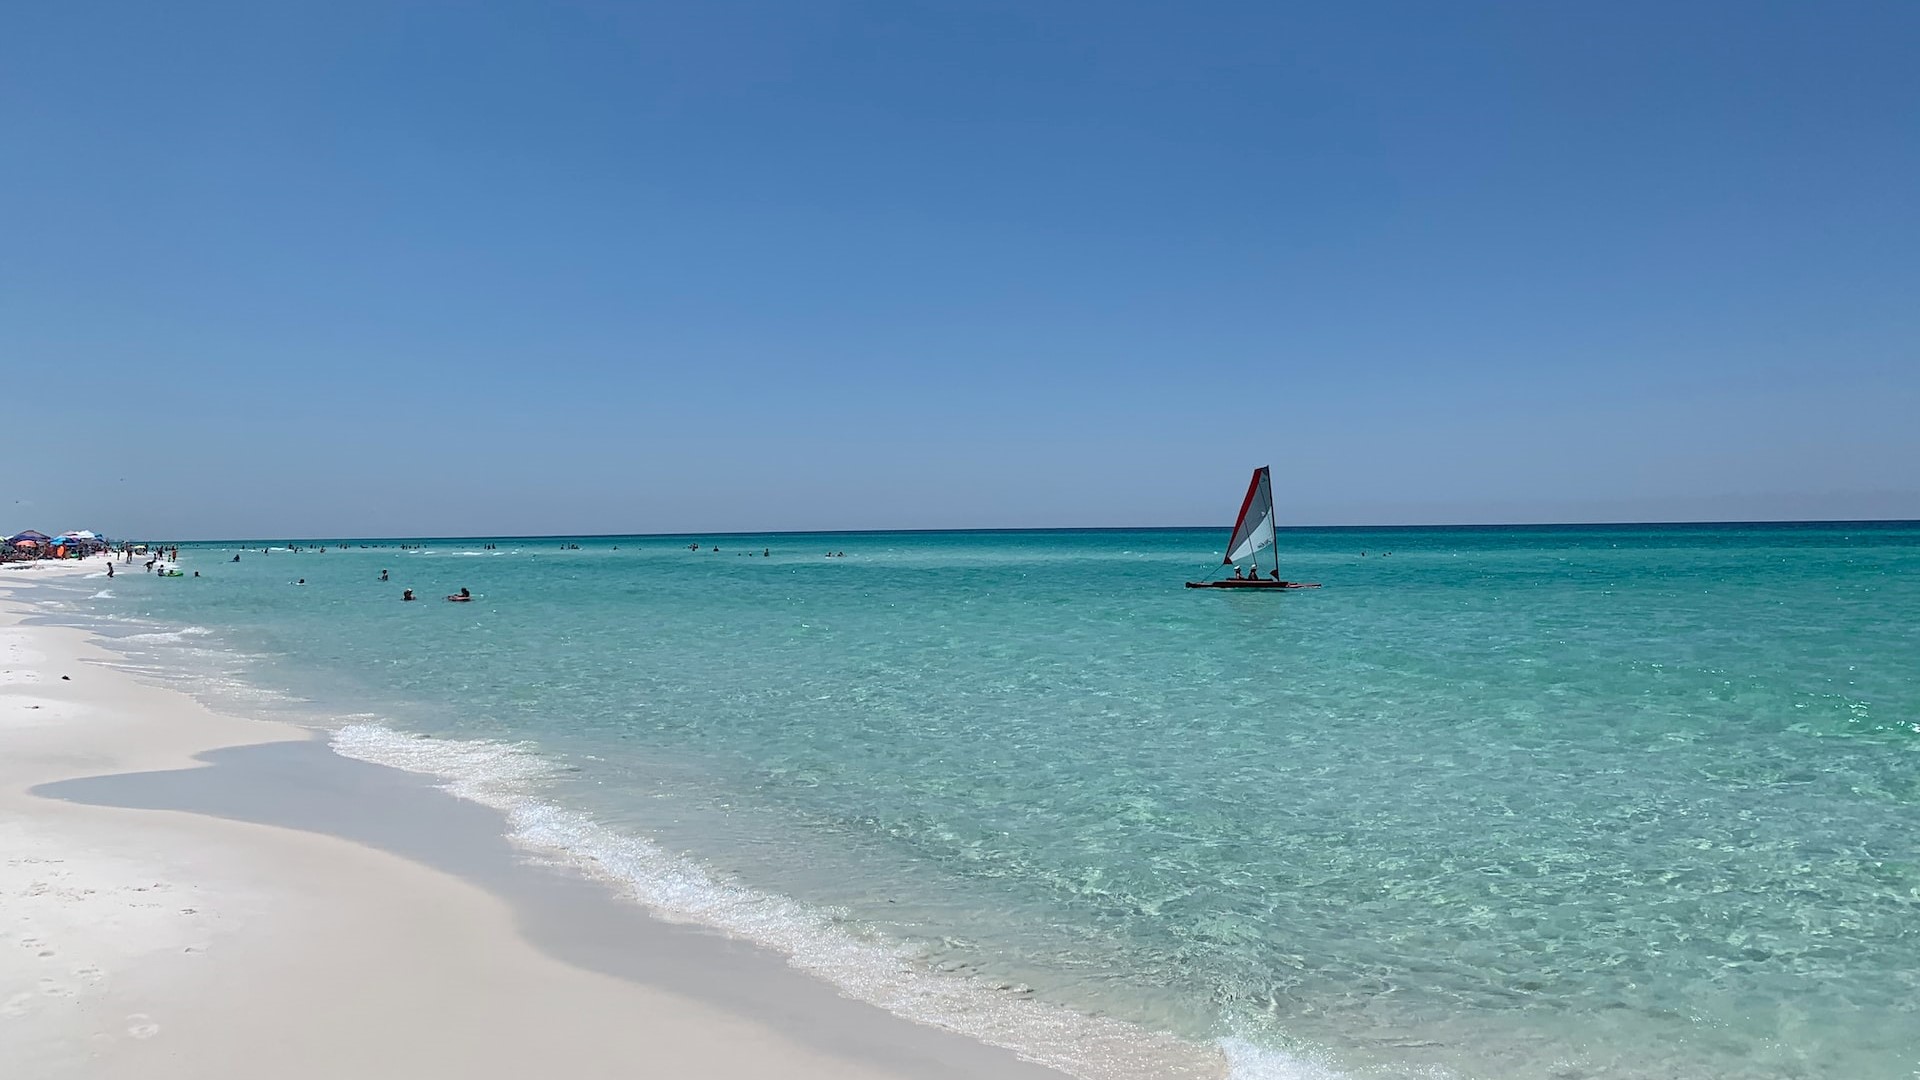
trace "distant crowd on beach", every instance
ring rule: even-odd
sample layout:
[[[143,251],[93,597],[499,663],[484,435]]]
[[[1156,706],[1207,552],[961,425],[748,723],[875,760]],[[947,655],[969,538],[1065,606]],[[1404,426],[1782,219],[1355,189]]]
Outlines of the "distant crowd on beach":
[[[103,553],[112,554],[112,545],[106,537],[90,530],[78,530],[54,536],[29,529],[18,533],[0,535],[0,562],[21,564],[49,560],[79,559]]]

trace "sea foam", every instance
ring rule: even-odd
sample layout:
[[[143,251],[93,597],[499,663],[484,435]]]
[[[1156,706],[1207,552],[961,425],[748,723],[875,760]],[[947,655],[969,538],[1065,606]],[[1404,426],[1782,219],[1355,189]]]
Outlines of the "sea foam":
[[[539,798],[538,785],[560,770],[526,743],[432,738],[399,732],[374,722],[353,722],[335,731],[331,746],[344,756],[436,777],[444,791],[504,812],[512,839],[528,848],[619,886],[627,896],[662,917],[717,929],[777,952],[797,968],[821,978],[853,997],[912,1020],[966,1035],[1085,1080],[1230,1076],[1250,1080],[1331,1080],[1339,1074],[1316,1062],[1233,1038],[1208,1045],[1021,996],[1021,989],[966,976],[934,972],[919,963],[916,949],[867,935],[836,913],[718,879],[705,868],[646,839],[609,829],[588,815]]]
[[[115,640],[122,642],[161,643],[179,643],[191,638],[208,636],[212,633],[209,629],[197,626],[186,626],[176,630],[144,632],[121,636]]]

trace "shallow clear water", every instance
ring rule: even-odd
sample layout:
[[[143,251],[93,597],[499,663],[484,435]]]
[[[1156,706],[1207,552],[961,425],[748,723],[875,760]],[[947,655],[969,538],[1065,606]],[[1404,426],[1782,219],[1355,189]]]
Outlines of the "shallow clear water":
[[[612,836],[691,857],[698,873],[656,904],[706,912],[686,892],[717,888],[778,903],[732,928],[777,937],[780,919],[898,949],[876,961],[940,973],[1010,1007],[998,1040],[1069,1043],[1080,1034],[1019,1018],[1037,1003],[1230,1046],[1241,1073],[1489,1077],[1912,1077],[1920,1066],[1920,525],[1294,531],[1281,534],[1285,573],[1327,588],[1279,595],[1208,594],[1179,588],[1215,558],[1224,530],[722,537],[718,554],[669,538],[497,541],[262,553],[206,544],[182,551],[201,579],[127,576],[74,593],[76,613],[154,637],[122,646],[172,664],[186,646],[245,684],[290,692],[300,710],[438,736],[407,751],[477,770],[501,766],[445,739],[506,741],[552,765],[521,776],[539,799]],[[939,1013],[898,988],[871,992],[906,1012]],[[1090,1049],[1081,1072],[1126,1072]],[[480,598],[468,606],[437,599],[464,585]],[[643,859],[627,866],[634,879],[669,872]]]

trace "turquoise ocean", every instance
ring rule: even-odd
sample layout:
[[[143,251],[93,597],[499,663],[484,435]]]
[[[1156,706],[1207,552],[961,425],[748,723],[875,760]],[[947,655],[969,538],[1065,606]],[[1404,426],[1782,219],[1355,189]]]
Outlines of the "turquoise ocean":
[[[617,882],[637,903],[765,943],[856,996],[1012,1047],[1091,1079],[1201,1075],[1402,1078],[1912,1078],[1920,1074],[1920,523],[1282,530],[1282,570],[1324,589],[1257,596],[1182,589],[1217,564],[1226,530],[983,532],[388,541],[313,540],[182,545],[183,576],[72,580],[56,616],[107,635],[133,668],[231,706],[322,726],[343,753],[434,774],[455,791],[500,807],[523,844]],[[466,586],[476,603],[440,600]]]

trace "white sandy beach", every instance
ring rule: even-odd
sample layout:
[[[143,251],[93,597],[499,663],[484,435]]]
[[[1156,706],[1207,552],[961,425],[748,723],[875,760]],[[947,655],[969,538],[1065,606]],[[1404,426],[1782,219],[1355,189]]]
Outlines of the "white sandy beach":
[[[527,938],[525,914],[492,890],[400,855],[316,831],[164,809],[129,809],[31,793],[41,784],[207,766],[195,756],[221,748],[312,740],[307,730],[213,713],[182,693],[136,680],[78,630],[29,625],[37,584],[58,575],[100,573],[97,560],[0,572],[0,1077],[103,1077],[835,1077],[1058,1076],[1008,1054],[841,998],[828,986],[793,972],[756,976],[738,1008],[711,989],[677,993],[675,980],[778,969],[777,959],[738,957],[738,944],[683,930],[639,940],[655,962],[645,980],[589,969]]]

